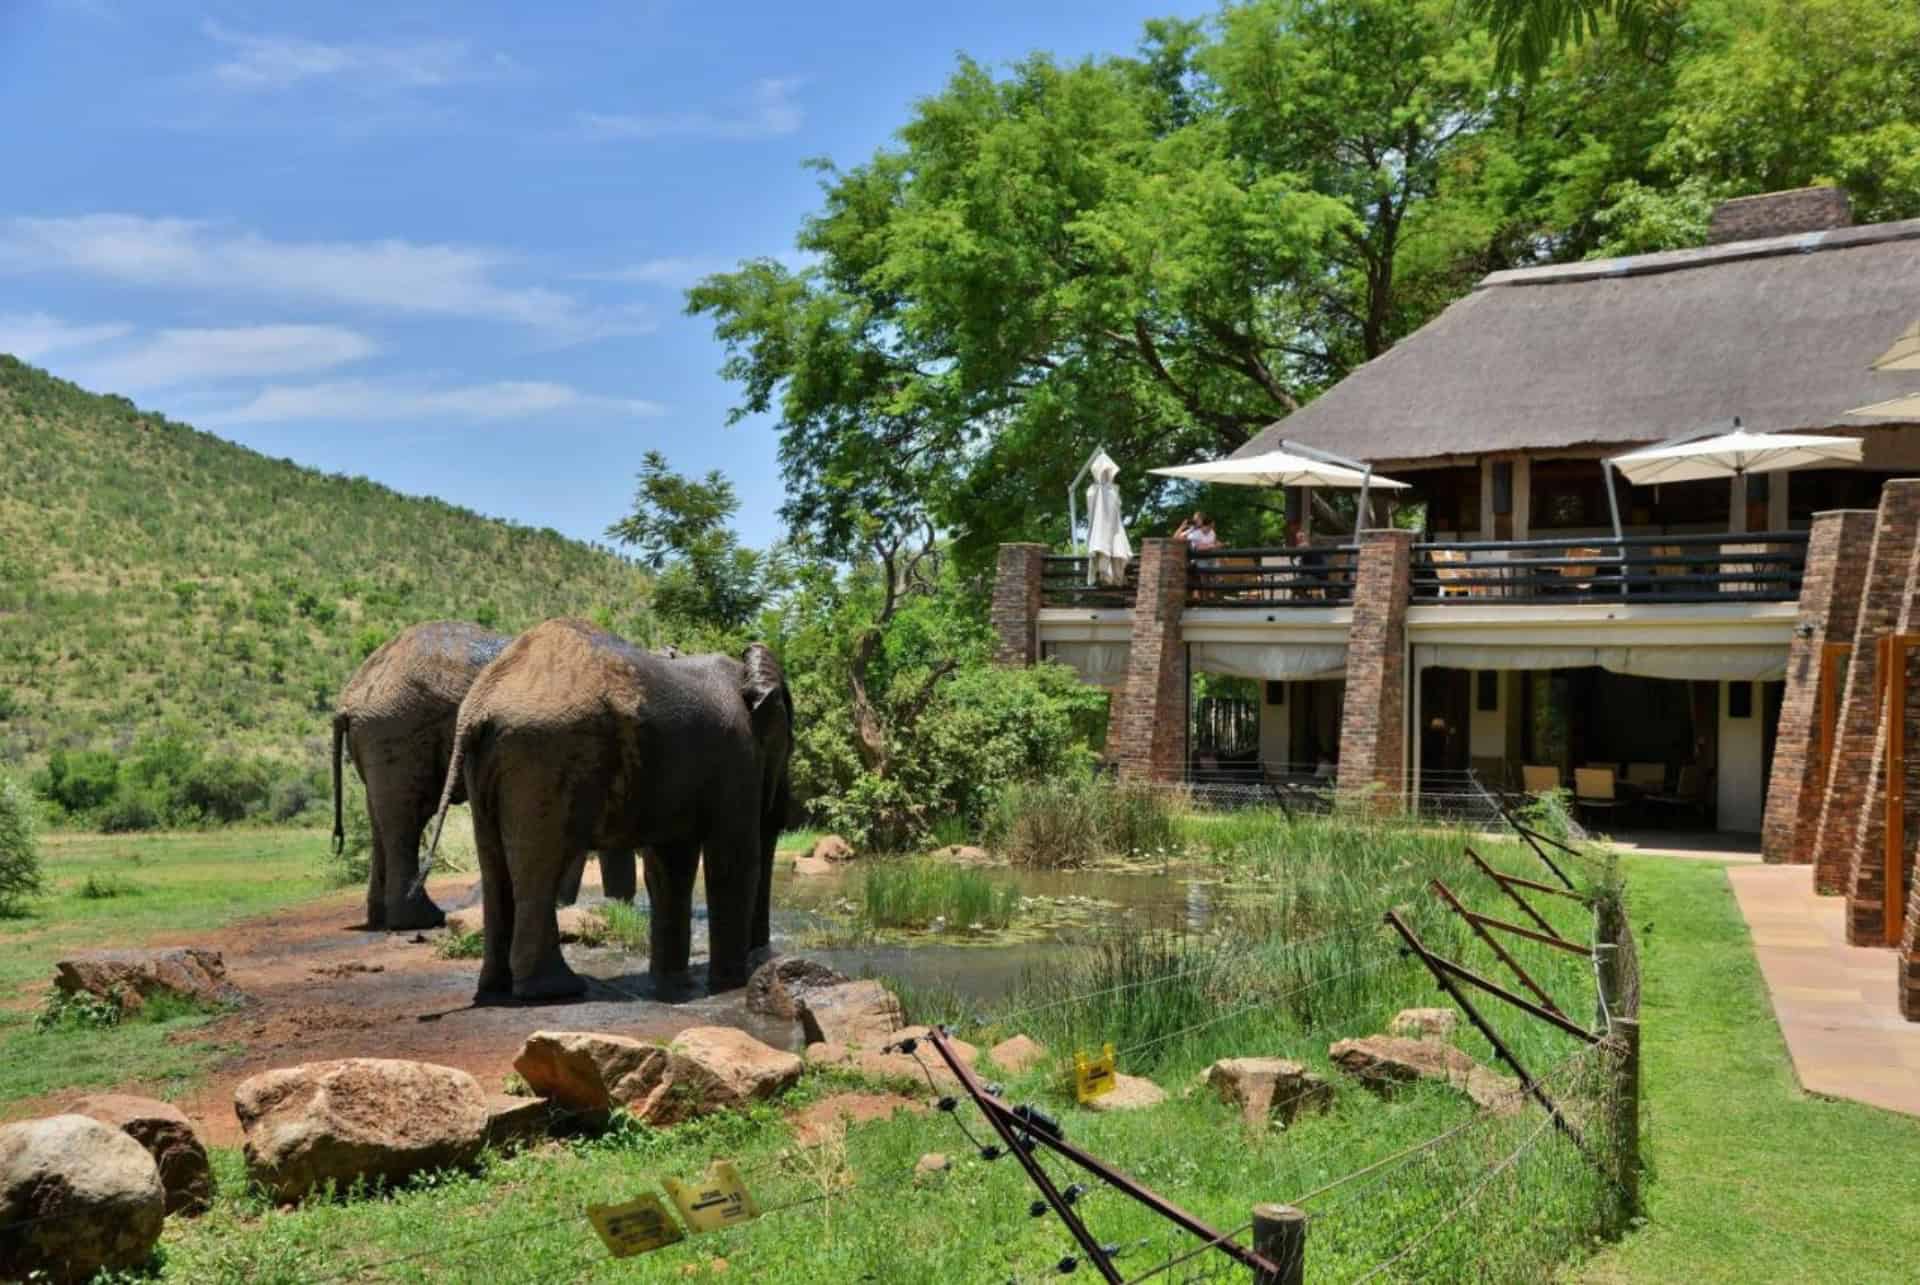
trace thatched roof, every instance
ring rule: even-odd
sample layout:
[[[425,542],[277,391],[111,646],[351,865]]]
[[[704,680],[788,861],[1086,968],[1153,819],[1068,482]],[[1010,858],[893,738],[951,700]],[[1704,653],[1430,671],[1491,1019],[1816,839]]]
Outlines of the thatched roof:
[[[1852,428],[1899,422],[1848,416],[1849,410],[1920,389],[1920,378],[1870,371],[1869,364],[1920,315],[1920,219],[1630,257],[1493,273],[1435,319],[1295,414],[1264,429],[1238,455],[1270,450],[1281,437],[1379,463],[1522,449],[1537,450],[1649,442],[1740,418],[1758,430]]]

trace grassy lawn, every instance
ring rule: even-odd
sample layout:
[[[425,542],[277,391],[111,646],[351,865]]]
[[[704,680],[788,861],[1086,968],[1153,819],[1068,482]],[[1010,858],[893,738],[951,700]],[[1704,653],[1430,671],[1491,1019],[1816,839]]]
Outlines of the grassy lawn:
[[[0,1104],[63,1088],[110,1086],[133,1076],[168,1081],[176,1092],[218,1051],[204,1044],[169,1041],[170,1035],[206,1023],[205,1015],[178,1016],[162,1021],[136,1021],[105,1029],[34,1032],[33,1016],[57,959],[74,950],[134,944],[159,936],[188,939],[237,920],[327,892],[320,859],[328,838],[319,831],[232,831],[211,833],[128,836],[48,836],[43,853],[49,892],[31,903],[28,916],[0,924]]]
[[[1745,927],[1721,866],[1644,856],[1626,859],[1630,900],[1642,932],[1644,1033],[1654,1181],[1647,1185],[1648,1225],[1589,1264],[1581,1279],[1597,1282],[1796,1282],[1829,1281],[1908,1283],[1920,1278],[1920,1121],[1855,1103],[1828,1101],[1800,1092]]]

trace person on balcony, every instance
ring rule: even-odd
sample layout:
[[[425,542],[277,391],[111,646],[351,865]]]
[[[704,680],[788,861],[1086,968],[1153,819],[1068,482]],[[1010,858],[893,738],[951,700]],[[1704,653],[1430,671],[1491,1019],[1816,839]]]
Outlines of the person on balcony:
[[[1173,538],[1186,540],[1192,553],[1199,553],[1218,548],[1220,543],[1210,516],[1203,511],[1198,511],[1182,522],[1173,534]]]

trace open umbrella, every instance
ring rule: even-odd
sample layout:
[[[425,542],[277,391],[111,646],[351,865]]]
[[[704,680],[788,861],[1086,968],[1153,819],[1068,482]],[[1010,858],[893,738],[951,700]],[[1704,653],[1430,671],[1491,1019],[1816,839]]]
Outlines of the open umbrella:
[[[1088,585],[1124,585],[1127,566],[1134,555],[1123,525],[1120,496],[1116,481],[1120,469],[1104,451],[1100,449],[1088,463],[1085,471],[1092,479],[1086,490],[1088,513],[1089,539]]]
[[[1607,469],[1608,495],[1616,539],[1622,535],[1611,472],[1616,469],[1632,483],[1644,485],[1722,478],[1832,464],[1858,464],[1864,455],[1861,439],[1784,432],[1760,433],[1744,429],[1736,415],[1729,431],[1704,430],[1608,459],[1603,466]]]
[[[1894,399],[1851,410],[1846,413],[1857,416],[1894,417],[1906,419],[1920,419],[1920,393],[1912,393]]]
[[[1358,513],[1364,514],[1370,488],[1407,489],[1407,483],[1375,475],[1368,464],[1314,450],[1283,440],[1276,449],[1254,455],[1149,470],[1152,474],[1213,483],[1270,487],[1315,486],[1360,490]]]
[[[1920,370],[1920,320],[1917,320],[1903,332],[1890,348],[1870,364],[1870,368],[1877,371],[1896,370]]]

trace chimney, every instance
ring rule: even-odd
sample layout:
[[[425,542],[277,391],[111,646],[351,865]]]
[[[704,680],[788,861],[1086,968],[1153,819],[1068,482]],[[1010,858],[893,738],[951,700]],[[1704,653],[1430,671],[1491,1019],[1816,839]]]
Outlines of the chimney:
[[[1851,225],[1850,201],[1843,190],[1830,186],[1818,186],[1737,198],[1720,203],[1712,212],[1707,240],[1709,245],[1822,231]]]

